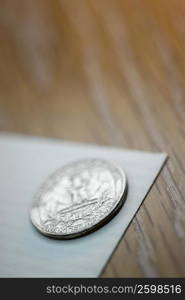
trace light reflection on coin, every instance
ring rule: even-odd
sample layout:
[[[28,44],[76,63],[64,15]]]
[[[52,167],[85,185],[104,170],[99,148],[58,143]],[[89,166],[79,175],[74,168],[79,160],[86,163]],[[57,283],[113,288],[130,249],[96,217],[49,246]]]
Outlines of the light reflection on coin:
[[[81,236],[97,229],[109,221],[120,209],[124,202],[126,194],[126,177],[124,171],[108,161],[100,159],[88,159],[71,163],[59,169],[45,181],[35,196],[34,199],[30,214],[32,223],[39,231],[45,235],[57,238],[66,239]]]

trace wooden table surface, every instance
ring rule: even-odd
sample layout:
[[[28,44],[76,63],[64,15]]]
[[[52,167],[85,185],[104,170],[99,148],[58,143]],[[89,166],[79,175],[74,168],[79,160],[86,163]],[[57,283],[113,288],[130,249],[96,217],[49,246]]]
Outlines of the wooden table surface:
[[[185,276],[185,74],[185,0],[173,0],[55,0],[23,0],[15,1],[1,1],[0,21],[0,130],[11,131],[34,135],[123,147],[142,150],[167,152],[170,158],[147,198],[132,223],[102,276],[107,277],[117,277],[162,276],[170,277]]]

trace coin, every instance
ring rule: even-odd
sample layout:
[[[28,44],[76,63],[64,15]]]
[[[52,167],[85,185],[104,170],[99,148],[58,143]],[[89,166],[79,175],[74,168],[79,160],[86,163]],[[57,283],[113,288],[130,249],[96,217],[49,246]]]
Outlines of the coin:
[[[47,179],[42,185],[36,194],[31,208],[30,215],[33,225],[43,234],[55,238],[68,239],[77,237],[88,233],[94,231],[108,222],[122,207],[126,194],[127,187],[126,176],[123,170],[111,162],[100,159],[87,159],[70,163],[60,168]]]

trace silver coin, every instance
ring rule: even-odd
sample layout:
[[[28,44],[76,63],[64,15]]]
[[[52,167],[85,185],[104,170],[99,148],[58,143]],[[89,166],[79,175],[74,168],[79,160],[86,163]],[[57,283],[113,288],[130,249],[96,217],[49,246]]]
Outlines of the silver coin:
[[[42,234],[56,238],[67,239],[81,236],[97,229],[109,221],[120,209],[124,202],[126,191],[126,177],[124,171],[120,168],[108,161],[100,159],[88,159],[71,163],[59,169],[47,179],[36,194],[30,212],[31,220],[33,224]]]

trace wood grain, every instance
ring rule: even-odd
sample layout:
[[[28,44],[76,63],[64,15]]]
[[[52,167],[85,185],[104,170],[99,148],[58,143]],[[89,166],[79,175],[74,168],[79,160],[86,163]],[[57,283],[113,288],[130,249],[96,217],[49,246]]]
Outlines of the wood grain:
[[[0,22],[0,130],[11,131],[35,135],[124,147],[132,149],[167,152],[170,158],[168,162],[119,246],[103,274],[104,277],[166,276],[171,277],[185,276],[185,103],[185,1],[175,0],[70,0],[39,0],[35,1],[23,0],[1,1]]]

